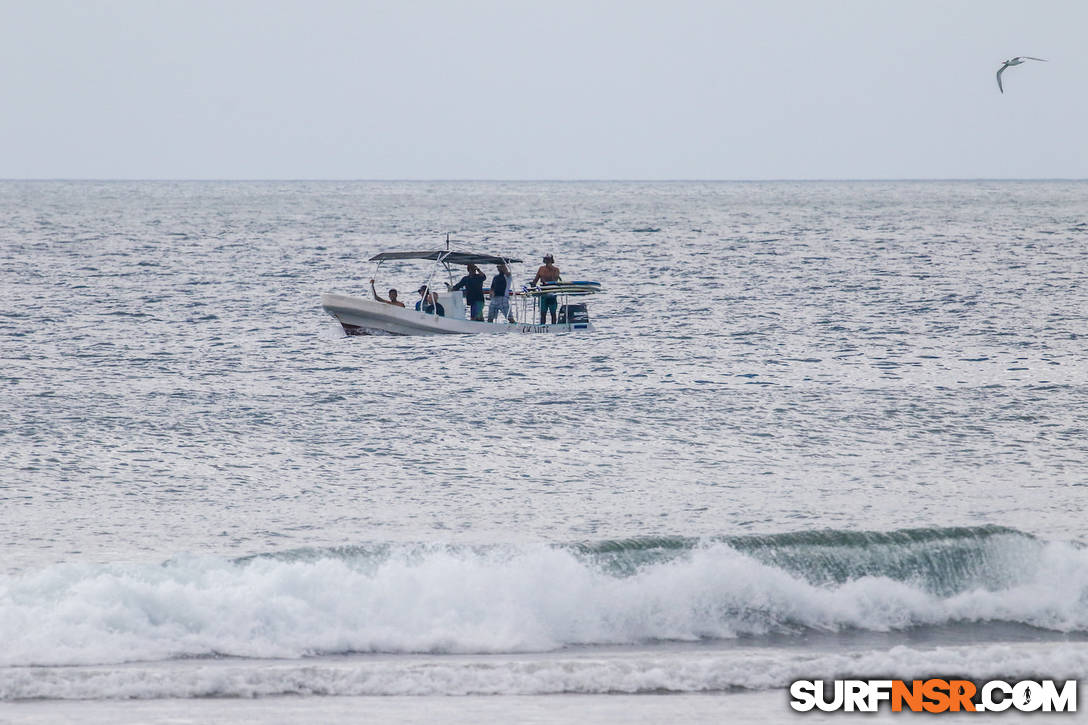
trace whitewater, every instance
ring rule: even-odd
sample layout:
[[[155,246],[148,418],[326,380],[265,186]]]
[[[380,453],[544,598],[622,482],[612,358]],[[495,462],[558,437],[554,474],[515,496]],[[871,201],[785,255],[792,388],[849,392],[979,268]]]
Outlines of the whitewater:
[[[22,182],[0,182],[0,339],[0,722],[323,722],[633,721],[795,721],[785,693],[793,679],[852,677],[1082,678],[1088,669],[1088,561],[1083,516],[1088,466],[1088,361],[1085,357],[1088,188],[1083,182],[586,183]],[[592,301],[593,335],[532,339],[348,338],[319,307],[323,290],[366,295],[374,252],[443,243],[447,230],[467,248],[522,256],[521,283],[545,252],[574,277],[600,280],[608,291]],[[412,290],[411,271],[393,265],[378,284]]]

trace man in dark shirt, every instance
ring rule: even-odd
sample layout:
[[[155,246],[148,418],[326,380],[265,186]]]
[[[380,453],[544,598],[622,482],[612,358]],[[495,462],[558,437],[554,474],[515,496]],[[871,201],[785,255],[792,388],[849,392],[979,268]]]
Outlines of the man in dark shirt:
[[[488,322],[493,322],[500,312],[506,316],[509,322],[515,322],[510,307],[510,298],[513,291],[513,281],[508,267],[504,264],[497,265],[498,273],[492,278],[490,290],[491,298],[488,310]]]
[[[472,321],[483,321],[483,312],[484,298],[483,286],[487,279],[485,274],[474,264],[467,264],[467,270],[468,274],[450,289],[453,291],[464,290],[464,295],[471,312],[470,317]]]
[[[435,294],[430,292],[426,285],[420,287],[418,291],[421,297],[415,304],[415,310],[423,312],[427,314],[436,314],[443,317],[445,314],[444,306],[438,302]]]

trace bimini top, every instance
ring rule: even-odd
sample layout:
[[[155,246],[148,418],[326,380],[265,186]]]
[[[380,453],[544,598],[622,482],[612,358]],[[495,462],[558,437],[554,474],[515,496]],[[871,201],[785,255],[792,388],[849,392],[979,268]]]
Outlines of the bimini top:
[[[381,262],[393,260],[421,260],[440,261],[447,264],[465,265],[470,264],[491,264],[518,263],[522,261],[511,257],[463,251],[443,250],[425,251],[392,251],[379,253],[368,260]]]

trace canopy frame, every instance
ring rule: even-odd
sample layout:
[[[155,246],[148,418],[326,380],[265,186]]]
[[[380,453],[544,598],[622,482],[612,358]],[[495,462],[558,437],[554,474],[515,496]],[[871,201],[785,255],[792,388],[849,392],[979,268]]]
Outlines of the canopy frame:
[[[370,258],[372,262],[399,261],[406,260],[433,261],[448,265],[465,265],[469,264],[484,265],[491,265],[517,263],[523,261],[514,257],[466,251],[446,250],[408,250],[404,251],[392,251],[382,252]]]

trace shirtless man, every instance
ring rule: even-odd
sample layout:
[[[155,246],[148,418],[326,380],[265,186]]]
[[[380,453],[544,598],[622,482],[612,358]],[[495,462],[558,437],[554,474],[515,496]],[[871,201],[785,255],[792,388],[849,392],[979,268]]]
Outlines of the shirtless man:
[[[544,265],[538,268],[537,272],[530,286],[536,286],[538,282],[542,283],[549,282],[558,282],[560,278],[560,269],[554,265],[554,257],[549,253],[543,257]],[[557,308],[557,299],[556,295],[545,294],[540,297],[540,324],[545,324],[546,315],[549,310],[552,324],[556,324]]]
[[[398,293],[396,289],[391,288],[388,292],[389,296],[388,300],[381,298],[377,293],[375,287],[375,280],[371,278],[370,283],[373,295],[376,300],[383,303],[394,305],[394,306],[405,307],[404,303],[400,302],[398,299]]]

